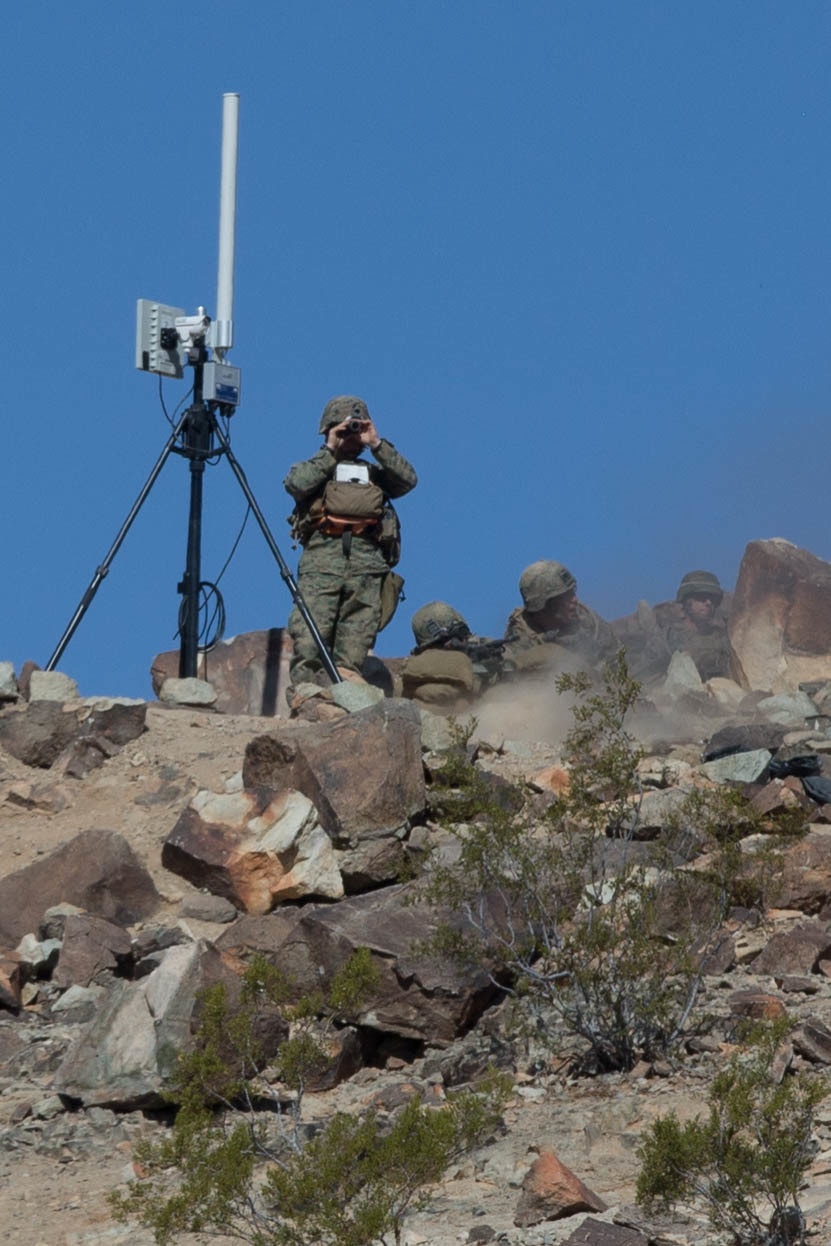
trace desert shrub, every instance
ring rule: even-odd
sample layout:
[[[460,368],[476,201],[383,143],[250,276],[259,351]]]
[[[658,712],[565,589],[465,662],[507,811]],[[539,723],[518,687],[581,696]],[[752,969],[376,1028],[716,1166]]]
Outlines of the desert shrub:
[[[450,1096],[445,1106],[436,1109],[412,1098],[388,1127],[373,1112],[357,1118],[339,1113],[301,1152],[293,1154],[288,1163],[271,1169],[264,1185],[263,1199],[279,1222],[272,1237],[262,1240],[288,1246],[361,1246],[384,1242],[389,1234],[399,1244],[405,1213],[425,1204],[429,1196],[428,1188],[439,1181],[451,1163],[493,1132],[508,1084],[494,1075],[474,1090],[462,1090]]]
[[[743,1045],[710,1085],[707,1115],[682,1124],[674,1113],[655,1121],[641,1143],[638,1154],[642,1164],[637,1186],[637,1200],[648,1209],[668,1210],[677,1206],[704,1206],[715,1231],[731,1233],[735,1246],[796,1246],[805,1242],[805,1222],[799,1203],[799,1188],[816,1149],[813,1139],[814,1109],[828,1091],[824,1082],[801,1075],[781,1075],[777,1064],[788,1027],[786,1018],[776,1023],[756,1026],[747,1033]]]
[[[600,1071],[631,1068],[639,1058],[653,1059],[672,1050],[682,1035],[700,988],[702,956],[731,899],[725,869],[699,873],[682,868],[666,842],[641,842],[639,768],[642,751],[625,723],[640,694],[621,653],[608,667],[598,687],[582,675],[561,676],[557,687],[574,696],[573,725],[564,742],[564,758],[570,770],[570,790],[541,818],[533,816],[526,801],[497,799],[465,755],[458,755],[451,771],[459,785],[456,804],[441,792],[437,806],[445,822],[452,824],[460,844],[456,863],[436,866],[423,887],[429,899],[452,907],[467,920],[464,930],[444,928],[433,943],[443,953],[491,967],[500,984],[507,981],[533,1013],[553,1012],[564,1031],[585,1041],[586,1067]],[[713,835],[703,811],[699,809],[702,847]],[[726,810],[711,814],[728,839],[735,832],[724,830]],[[552,1044],[558,1035],[548,1026]]]
[[[495,1074],[434,1108],[413,1099],[391,1122],[372,1112],[354,1116],[339,1113],[315,1133],[302,1124],[302,1102],[306,1085],[329,1064],[326,1042],[336,1018],[350,1015],[378,978],[368,951],[359,950],[334,979],[327,994],[309,995],[289,1004],[295,993],[286,978],[260,957],[247,970],[240,1004],[232,1009],[221,984],[204,992],[194,1049],[180,1057],[168,1098],[176,1113],[171,1131],[160,1141],[145,1139],[136,1146],[135,1159],[146,1177],[109,1197],[115,1216],[122,1221],[135,1219],[162,1244],[173,1242],[183,1232],[225,1234],[256,1246],[372,1246],[390,1239],[399,1242],[404,1215],[426,1198],[426,1187],[440,1179],[449,1164],[495,1128],[509,1085]],[[263,1013],[276,1007],[290,1023],[290,1032],[267,1070],[255,1035]],[[291,1092],[275,1090],[274,1078]]]
[[[794,839],[804,834],[807,827],[807,813],[799,807],[779,810],[772,814],[761,814],[744,796],[739,788],[724,785],[714,789],[696,789],[689,794],[678,814],[678,826],[686,828],[708,854],[706,874],[724,893],[729,904],[764,911],[771,903],[781,879],[785,846]]]

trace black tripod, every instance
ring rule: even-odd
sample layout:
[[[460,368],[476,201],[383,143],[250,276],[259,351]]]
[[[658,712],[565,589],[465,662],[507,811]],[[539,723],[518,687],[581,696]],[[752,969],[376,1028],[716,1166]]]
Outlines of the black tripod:
[[[220,455],[226,457],[257,521],[287,587],[316,644],[324,669],[335,684],[341,679],[293,575],[277,545],[238,461],[233,454],[228,438],[218,421],[216,407],[204,401],[202,387],[204,347],[194,365],[193,402],[179,420],[103,561],[98,567],[45,669],[54,670],[98,590],[127,534],[170,454],[175,452],[190,461],[190,492],[186,568],[178,588],[181,598],[179,677],[196,677],[199,648],[199,618],[203,481],[206,461]]]

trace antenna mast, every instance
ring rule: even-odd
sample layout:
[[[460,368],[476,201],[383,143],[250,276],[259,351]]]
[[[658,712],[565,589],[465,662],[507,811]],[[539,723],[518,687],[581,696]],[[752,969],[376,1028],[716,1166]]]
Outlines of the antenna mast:
[[[223,97],[218,260],[216,316],[213,328],[213,347],[221,361],[225,361],[225,352],[233,346],[233,318],[236,188],[238,158],[239,94],[226,92]]]

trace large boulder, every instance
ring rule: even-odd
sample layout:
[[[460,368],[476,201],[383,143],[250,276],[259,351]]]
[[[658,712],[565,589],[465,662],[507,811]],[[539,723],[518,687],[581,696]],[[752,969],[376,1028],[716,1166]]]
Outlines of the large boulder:
[[[777,692],[797,689],[802,682],[831,679],[831,564],[781,538],[749,542],[743,557],[730,614],[729,633],[735,666],[734,675],[744,688]]]
[[[247,745],[242,778],[246,789],[295,790],[303,793],[315,806],[323,826],[338,848],[354,848],[367,840],[385,838],[423,813],[427,801],[421,753],[421,720],[417,708],[407,700],[389,699],[333,723],[307,725],[291,731],[279,731],[256,737]]]
[[[281,910],[264,917],[243,917],[223,932],[215,946],[244,957],[258,950],[280,967],[301,988],[324,987],[358,948],[369,948],[379,975],[379,985],[370,998],[362,1003],[354,1020],[365,1027],[439,1045],[448,1043],[471,1026],[498,991],[488,974],[481,968],[464,969],[427,953],[423,946],[439,925],[459,921],[447,910],[438,910],[418,900],[413,883],[384,888],[331,905],[309,905],[299,910]]]
[[[108,978],[121,967],[132,965],[132,942],[128,933],[120,926],[101,918],[82,913],[70,914],[66,916],[57,969],[52,976],[53,984],[63,989],[73,985],[88,986],[100,978]]]
[[[42,700],[20,705],[0,718],[0,747],[27,765],[48,770],[62,757],[65,772],[78,779],[121,750],[123,746],[144,733],[147,707],[145,702],[108,699],[75,700],[65,705],[53,700]]]
[[[200,993],[219,982],[224,984],[232,1006],[239,993],[240,979],[215,950],[199,941],[166,949],[157,968],[136,982],[115,979],[91,1022],[73,1044],[57,1072],[53,1086],[57,1092],[88,1107],[93,1105],[121,1109],[161,1107],[163,1092],[175,1068],[178,1054],[191,1046],[199,1015]],[[276,1014],[271,1017],[272,1028],[262,1052],[265,1057],[273,1054],[287,1033],[287,1025]]]
[[[162,865],[193,883],[227,899],[248,913],[266,913],[278,903],[313,896],[336,899],[345,894],[332,840],[320,824],[316,810],[307,797],[290,789],[278,793],[262,789],[217,795],[206,791],[198,792],[178,820],[162,849]]]
[[[157,909],[161,899],[149,874],[121,835],[113,831],[93,829],[81,833],[49,855],[0,880],[0,942],[13,948],[25,934],[36,930],[42,916],[47,909],[62,903],[68,903],[122,925],[128,925],[148,917]]]

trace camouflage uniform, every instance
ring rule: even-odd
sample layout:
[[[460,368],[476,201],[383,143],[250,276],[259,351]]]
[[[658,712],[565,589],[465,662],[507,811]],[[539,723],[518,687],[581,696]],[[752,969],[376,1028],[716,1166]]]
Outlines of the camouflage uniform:
[[[381,617],[381,588],[389,567],[372,533],[329,536],[314,530],[306,537],[298,571],[298,586],[335,665],[360,673],[365,659],[376,638]],[[339,460],[325,444],[311,459],[292,465],[283,485],[296,502],[295,515],[302,520],[333,477]],[[389,441],[382,439],[373,451],[374,464],[361,459],[349,460],[367,465],[371,482],[379,486],[387,498],[397,498],[409,492],[418,482],[414,469]],[[321,682],[323,668],[317,646],[295,605],[287,622],[294,649],[290,670],[292,683]]]
[[[655,613],[669,651],[684,651],[692,657],[701,679],[705,681],[715,677],[729,677],[731,653],[728,636],[726,611],[724,607],[724,594],[716,575],[705,571],[696,571],[685,574],[681,582],[674,603],[663,603],[655,608]],[[684,610],[684,601],[692,595],[705,595],[713,598],[715,608],[710,620],[696,621],[688,617]]]
[[[449,604],[437,601],[420,608],[413,616],[412,627],[416,645],[401,667],[401,675],[403,695],[434,707],[439,706],[456,710],[464,707],[504,674],[508,665],[505,660],[501,643],[473,635],[463,617]]]
[[[567,630],[541,631],[536,628],[527,610],[521,607],[514,610],[509,618],[505,634],[507,650],[519,670],[556,663],[558,647],[566,651],[565,665],[579,665],[581,661],[598,670],[616,653],[620,645],[609,624],[593,610],[582,603],[578,603],[576,624]],[[568,662],[567,654],[579,659],[578,663]]]
[[[519,586],[524,605],[514,610],[509,618],[505,635],[508,656],[518,671],[541,668],[578,669],[587,665],[597,670],[618,651],[619,644],[609,624],[576,598],[577,580],[563,564],[550,560],[540,560],[525,568],[520,577]]]
[[[682,615],[665,630],[665,637],[668,648],[673,652],[682,650],[691,656],[703,681],[716,677],[730,677],[730,648],[725,620],[717,617],[709,624],[696,626]]]

